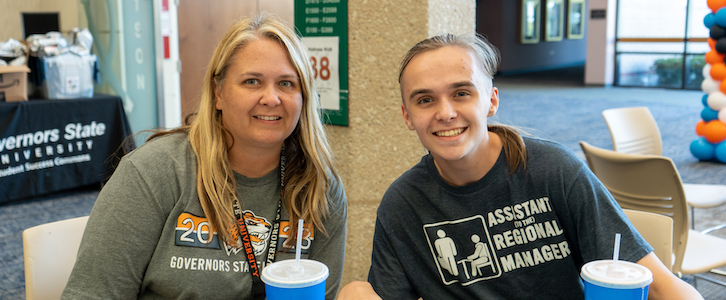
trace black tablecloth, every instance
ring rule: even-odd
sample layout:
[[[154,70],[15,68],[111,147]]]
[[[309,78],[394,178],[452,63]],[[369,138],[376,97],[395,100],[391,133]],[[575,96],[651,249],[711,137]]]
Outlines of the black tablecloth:
[[[0,203],[103,182],[111,175],[113,168],[124,152],[122,145],[132,146],[131,131],[123,107],[121,97],[97,94],[92,98],[53,100],[33,100],[26,102],[16,102],[0,103]]]

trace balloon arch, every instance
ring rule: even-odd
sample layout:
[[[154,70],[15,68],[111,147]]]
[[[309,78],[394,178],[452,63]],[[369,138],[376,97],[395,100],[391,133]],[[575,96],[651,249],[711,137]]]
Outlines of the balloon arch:
[[[697,123],[696,132],[699,137],[690,143],[691,154],[700,160],[718,161],[726,164],[726,34],[726,0],[707,0],[708,7],[713,11],[704,17],[704,25],[710,29],[710,37],[708,43],[711,49],[705,56],[706,63],[703,69],[704,78],[701,87],[705,94],[702,98],[704,108],[701,113],[702,120]]]

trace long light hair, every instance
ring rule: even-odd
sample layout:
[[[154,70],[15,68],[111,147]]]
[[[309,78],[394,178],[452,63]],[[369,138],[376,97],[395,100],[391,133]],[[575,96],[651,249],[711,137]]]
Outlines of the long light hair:
[[[419,42],[408,51],[402,60],[399,70],[399,76],[398,80],[400,85],[403,72],[413,58],[422,53],[450,46],[460,47],[473,53],[482,70],[484,71],[490,80],[492,80],[498,68],[500,61],[500,55],[498,50],[484,37],[479,35],[460,36],[446,33],[435,36],[425,39]],[[516,127],[500,124],[488,124],[488,130],[497,134],[502,139],[503,147],[510,171],[514,172],[521,162],[523,167],[526,167],[526,149],[520,131]]]
[[[186,131],[197,160],[197,191],[203,210],[211,225],[217,232],[219,237],[229,245],[237,245],[237,222],[232,208],[235,198],[242,203],[244,195],[237,195],[235,176],[228,160],[228,150],[235,141],[224,137],[230,136],[222,124],[222,113],[215,108],[215,89],[224,84],[228,70],[235,54],[249,42],[261,39],[269,39],[279,42],[285,50],[300,79],[303,105],[299,121],[293,132],[284,142],[286,159],[285,182],[282,201],[287,208],[292,230],[296,232],[297,222],[291,221],[302,218],[322,232],[326,233],[322,220],[329,215],[328,205],[334,199],[328,199],[328,195],[338,196],[342,195],[342,184],[334,163],[333,157],[320,116],[319,98],[313,82],[313,74],[306,48],[294,31],[282,21],[268,14],[262,14],[250,19],[242,19],[233,24],[217,46],[205,74],[199,108],[189,124],[174,131]]]

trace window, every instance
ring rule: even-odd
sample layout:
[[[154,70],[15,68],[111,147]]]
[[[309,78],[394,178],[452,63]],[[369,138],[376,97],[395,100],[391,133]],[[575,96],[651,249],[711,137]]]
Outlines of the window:
[[[710,11],[706,1],[692,0],[630,0],[618,2],[616,40],[616,64],[615,85],[691,89],[698,90],[703,79],[702,70],[705,63],[703,55],[710,50],[707,41],[710,30],[703,25],[703,19]]]

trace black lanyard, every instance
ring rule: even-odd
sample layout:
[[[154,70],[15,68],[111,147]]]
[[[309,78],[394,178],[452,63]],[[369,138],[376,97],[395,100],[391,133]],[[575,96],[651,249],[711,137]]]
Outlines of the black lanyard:
[[[253,247],[250,239],[245,220],[241,213],[241,208],[236,198],[233,205],[235,215],[237,219],[238,227],[242,244],[243,245],[253,281],[252,292],[254,299],[264,299],[265,295],[264,283],[260,279],[260,265],[255,256]],[[281,207],[284,184],[285,163],[284,146],[283,144],[280,159],[280,176],[281,194],[277,209],[275,220],[272,224],[273,228],[268,245],[268,250],[266,263],[268,264],[274,261],[279,233],[279,222],[281,214]]]

